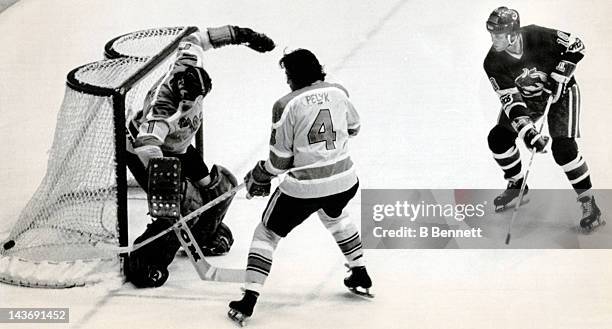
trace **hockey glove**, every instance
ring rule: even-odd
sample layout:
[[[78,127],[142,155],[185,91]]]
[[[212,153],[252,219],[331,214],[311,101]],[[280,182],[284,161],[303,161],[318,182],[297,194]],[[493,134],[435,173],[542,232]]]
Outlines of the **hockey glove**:
[[[577,65],[569,61],[561,60],[554,70],[550,75],[551,79],[549,88],[553,97],[553,103],[555,103],[562,98],[566,91],[566,87],[574,73],[576,66]]]
[[[212,87],[212,82],[207,72],[203,68],[189,65],[185,71],[176,73],[174,90],[180,95],[182,100],[194,101],[199,95],[206,96]]]
[[[244,44],[250,48],[256,51],[261,52],[267,52],[273,50],[275,47],[274,41],[264,34],[256,32],[249,28],[244,28],[236,26],[232,26],[234,31],[235,39],[236,43],[240,44]]]
[[[262,196],[264,197],[270,195],[271,184],[271,180],[274,175],[270,173],[265,169],[263,160],[260,160],[256,165],[244,178],[246,186],[247,192],[247,199],[250,199],[254,196]]]
[[[549,137],[541,135],[536,129],[531,119],[527,116],[521,116],[513,120],[512,125],[517,132],[519,137],[524,141],[526,146],[531,150],[535,149],[539,153],[544,153],[544,150],[549,140]]]
[[[226,25],[214,28],[208,28],[207,31],[210,42],[214,48],[219,48],[231,44],[236,45],[243,44],[259,52],[265,52],[273,50],[275,47],[274,41],[264,34],[256,32],[248,28],[243,28],[236,26]]]

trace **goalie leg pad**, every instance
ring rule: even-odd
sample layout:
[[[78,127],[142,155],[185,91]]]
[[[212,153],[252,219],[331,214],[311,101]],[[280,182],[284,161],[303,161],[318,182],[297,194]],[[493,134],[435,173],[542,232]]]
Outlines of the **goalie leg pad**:
[[[184,216],[213,200],[219,196],[230,190],[237,185],[237,181],[234,175],[227,169],[218,165],[214,165],[211,169],[210,173],[211,177],[211,183],[207,186],[199,189],[191,184],[191,182],[186,182],[185,196],[182,203],[182,211]],[[225,215],[234,197],[229,197],[202,214],[189,225],[199,245],[202,246],[206,244],[217,230]]]
[[[179,158],[169,157],[155,158],[150,160],[148,171],[149,171],[148,194],[149,211],[152,217],[159,218],[159,217],[178,219],[180,214],[181,180],[181,164]]]
[[[129,264],[128,279],[137,287],[143,288],[150,287],[158,287],[162,285],[168,277],[168,272],[167,268],[173,260],[176,253],[180,247],[180,243],[175,234],[167,234],[145,245],[129,254],[128,260]],[[147,227],[144,233],[136,239],[134,243],[139,243],[155,235],[169,227],[175,222],[171,219],[163,218],[159,218],[153,220]]]
[[[148,202],[150,215],[154,218],[145,231],[134,242],[139,243],[155,235],[169,227],[180,217],[180,200],[181,164],[179,159],[172,157],[150,159],[148,170]],[[167,267],[172,262],[180,244],[176,236],[171,234],[167,234],[130,253],[128,259],[129,265],[128,280],[138,287],[158,287],[164,284],[169,275]]]

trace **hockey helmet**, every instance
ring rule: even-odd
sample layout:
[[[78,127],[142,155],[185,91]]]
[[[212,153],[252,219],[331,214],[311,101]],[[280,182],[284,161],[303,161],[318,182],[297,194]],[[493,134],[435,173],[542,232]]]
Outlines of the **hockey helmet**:
[[[494,10],[490,15],[486,23],[487,29],[490,33],[509,33],[518,32],[520,28],[520,21],[519,14],[516,10],[512,9],[502,6]]]

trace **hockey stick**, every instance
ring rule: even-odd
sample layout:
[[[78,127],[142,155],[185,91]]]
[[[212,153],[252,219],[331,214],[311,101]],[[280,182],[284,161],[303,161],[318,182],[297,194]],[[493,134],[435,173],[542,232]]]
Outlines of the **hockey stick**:
[[[222,202],[236,193],[240,190],[245,187],[245,183],[241,183],[235,187],[219,196],[201,207],[188,214],[187,216],[183,217],[178,221],[171,226],[155,235],[148,238],[140,242],[128,247],[114,247],[108,248],[119,254],[132,252],[155,240],[173,230],[177,227],[185,224],[211,208]]]
[[[511,232],[513,224],[515,220],[524,195],[525,190],[528,176],[530,172],[536,151],[535,146],[531,151],[530,159],[526,170],[518,197],[518,199],[513,212],[511,220],[508,226],[507,236],[506,237],[505,244],[508,246],[511,238]],[[547,100],[547,102],[540,127],[539,128],[538,133],[541,133],[545,124],[547,119],[548,113],[553,102],[553,95],[550,95]]]
[[[178,222],[179,225],[172,227],[179,240],[183,248],[187,254],[192,264],[195,268],[201,280],[227,282],[244,282],[246,270],[241,269],[219,268],[212,265],[206,260],[200,247],[197,243],[190,229],[185,223],[182,217]]]

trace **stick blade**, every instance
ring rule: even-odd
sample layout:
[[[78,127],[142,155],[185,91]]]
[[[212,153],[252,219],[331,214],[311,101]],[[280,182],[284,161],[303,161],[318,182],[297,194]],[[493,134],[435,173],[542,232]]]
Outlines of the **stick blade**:
[[[509,245],[510,239],[511,239],[511,235],[509,232],[506,237],[505,244],[508,245]]]

